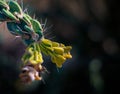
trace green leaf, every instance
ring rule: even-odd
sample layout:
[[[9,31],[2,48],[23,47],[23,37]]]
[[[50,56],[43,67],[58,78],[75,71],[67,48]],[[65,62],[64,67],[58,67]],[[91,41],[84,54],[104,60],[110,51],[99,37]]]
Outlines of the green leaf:
[[[0,9],[3,8],[7,8],[5,9],[9,10],[9,7],[5,1],[1,0],[0,3]]]
[[[36,20],[34,19],[29,20],[31,21],[33,28],[34,32],[38,34],[39,36],[39,40],[43,37],[43,33],[41,32],[43,31],[42,28],[41,24]]]
[[[9,19],[18,21],[18,20],[10,11],[3,9],[2,8],[2,13],[8,17]]]
[[[8,6],[9,4],[10,10],[10,12],[14,14],[16,12],[22,15],[22,10],[19,4],[15,1],[9,1]]]

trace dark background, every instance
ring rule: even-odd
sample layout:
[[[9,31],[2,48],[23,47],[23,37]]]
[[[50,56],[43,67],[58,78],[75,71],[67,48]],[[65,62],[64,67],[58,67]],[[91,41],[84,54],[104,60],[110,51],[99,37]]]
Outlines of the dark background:
[[[15,40],[15,36],[12,36],[6,28],[4,24],[0,25],[0,94],[41,94],[99,94],[119,94],[120,92],[119,87],[120,83],[120,76],[119,78],[120,72],[120,44],[119,46],[120,40],[119,41],[120,33],[120,10],[119,3],[115,0],[24,0],[24,5],[23,10],[28,9],[28,13],[32,16],[36,15],[36,19],[38,19],[43,25],[47,18],[47,23],[45,29],[47,28],[45,35],[46,38],[63,43],[67,45],[72,45],[73,48],[71,52],[73,56],[73,58],[65,62],[65,63],[61,69],[57,69],[55,65],[50,61],[50,59],[44,56],[45,61],[44,65],[50,73],[46,75],[43,75],[45,81],[36,82],[29,86],[24,86],[20,84],[18,80],[19,78],[18,76],[20,71],[19,69],[20,63],[20,59],[25,50],[25,46],[20,39]],[[20,0],[17,1],[20,3]]]

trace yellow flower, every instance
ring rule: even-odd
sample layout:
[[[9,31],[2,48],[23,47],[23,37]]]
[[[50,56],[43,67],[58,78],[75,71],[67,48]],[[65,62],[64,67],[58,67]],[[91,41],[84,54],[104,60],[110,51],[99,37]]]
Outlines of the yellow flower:
[[[47,55],[51,56],[51,61],[56,64],[57,67],[62,67],[63,63],[67,60],[66,59],[72,58],[72,54],[71,56],[70,51],[72,48],[71,46],[65,46],[64,44],[51,41],[47,39],[42,39],[40,43],[39,44],[41,51]]]
[[[51,59],[52,62],[56,64],[56,66],[60,68],[61,66],[62,68],[62,64],[66,61],[66,57],[65,59],[62,55],[55,55],[57,56],[52,56]]]
[[[64,53],[64,49],[61,47],[53,47],[55,53],[58,54],[62,55]]]
[[[33,65],[42,64],[43,62],[43,60],[41,52],[51,57],[51,61],[56,64],[56,66],[60,68],[67,59],[72,58],[72,54],[71,56],[70,52],[72,48],[71,46],[65,46],[64,44],[51,41],[51,40],[46,39],[42,39],[39,43],[34,43],[29,46],[26,51],[22,58],[22,60],[25,64],[27,63],[31,63]]]
[[[59,43],[55,42],[52,42],[52,47],[59,47]]]
[[[37,43],[35,43],[29,46],[28,47],[22,58],[22,61],[25,63],[23,64],[30,63],[34,65],[38,64],[41,63],[39,64],[43,63],[43,60],[41,52]]]

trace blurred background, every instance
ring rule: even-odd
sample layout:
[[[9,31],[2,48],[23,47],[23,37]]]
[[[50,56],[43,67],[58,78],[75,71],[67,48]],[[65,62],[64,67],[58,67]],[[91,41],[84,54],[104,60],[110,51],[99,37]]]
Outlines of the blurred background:
[[[21,65],[20,59],[26,48],[22,42],[20,38],[16,39],[15,40],[15,36],[11,35],[4,24],[0,24],[0,94],[41,94],[100,94],[111,94],[120,93],[119,87],[120,77],[119,78],[120,72],[120,44],[119,46],[120,40],[119,41],[120,33],[120,11],[119,3],[115,0],[24,0],[23,5],[24,3],[23,10],[27,10],[32,17],[36,16],[35,18],[39,20],[42,25],[46,23],[46,27],[42,27],[47,31],[44,34],[46,38],[63,43],[66,45],[71,45],[73,48],[71,52],[73,56],[73,58],[65,62],[61,69],[56,68],[56,66],[52,63],[48,57],[44,56],[45,61],[43,65],[47,68],[50,73],[43,75],[44,81],[35,82],[30,85],[26,86],[22,86],[18,81],[19,77],[18,76],[20,71],[19,69],[20,63]],[[18,0],[19,4],[22,1]]]

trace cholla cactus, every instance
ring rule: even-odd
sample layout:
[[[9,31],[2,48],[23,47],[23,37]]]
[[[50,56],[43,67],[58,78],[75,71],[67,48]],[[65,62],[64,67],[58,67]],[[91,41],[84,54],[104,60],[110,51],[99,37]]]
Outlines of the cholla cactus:
[[[54,42],[50,40],[44,38],[43,30],[41,25],[40,22],[35,19],[34,19],[27,14],[23,12],[21,8],[17,2],[15,1],[9,1],[1,0],[0,3],[0,21],[2,22],[6,22],[8,30],[10,31],[10,33],[16,36],[20,36],[21,37],[23,42],[27,47],[25,52],[23,56],[22,57],[22,69],[21,67],[22,73],[21,71],[20,77],[23,82],[29,83],[35,80],[41,80],[42,78],[43,77],[39,74],[43,71],[47,71],[45,67],[42,66],[43,61],[42,54],[44,54],[51,57],[51,61],[56,64],[57,67],[61,68],[63,64],[67,59],[72,58],[70,51],[73,48],[70,46],[65,46],[64,44],[56,42]]]

